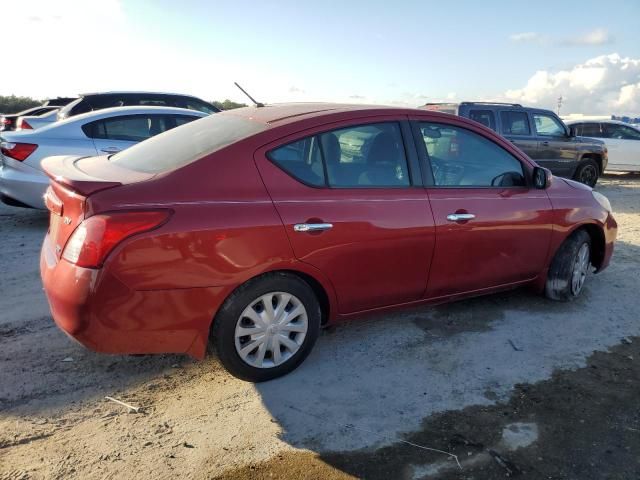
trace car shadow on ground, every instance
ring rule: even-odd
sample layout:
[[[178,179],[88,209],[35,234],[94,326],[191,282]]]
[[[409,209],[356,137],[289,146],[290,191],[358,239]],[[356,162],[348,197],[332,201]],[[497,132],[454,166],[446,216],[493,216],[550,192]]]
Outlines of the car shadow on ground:
[[[282,428],[281,439],[294,447],[308,449],[330,460],[336,452],[363,452],[397,442],[418,430],[425,420],[434,414],[474,406],[485,406],[508,400],[517,384],[531,384],[550,378],[555,370],[580,368],[594,351],[603,351],[620,344],[624,338],[640,334],[640,325],[636,317],[637,294],[634,280],[640,252],[639,246],[621,242],[616,245],[622,258],[633,259],[631,263],[614,261],[610,269],[591,278],[581,298],[569,303],[551,302],[539,295],[522,290],[488,296],[430,308],[423,308],[353,322],[321,337],[315,350],[301,367],[288,376],[256,386],[264,405]]]
[[[19,224],[21,228],[25,228],[28,230],[37,230],[42,231],[43,235],[47,231],[49,219],[49,214],[46,210],[31,209],[27,208],[9,207],[3,205],[0,211],[0,222],[2,222],[3,229],[14,227]]]

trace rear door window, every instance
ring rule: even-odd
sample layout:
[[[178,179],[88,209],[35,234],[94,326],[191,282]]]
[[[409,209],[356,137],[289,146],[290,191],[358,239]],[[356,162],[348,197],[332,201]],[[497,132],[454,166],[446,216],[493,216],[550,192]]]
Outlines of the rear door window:
[[[101,120],[84,125],[82,128],[86,135],[91,138],[138,142],[151,137],[152,119],[147,115],[134,115],[130,116],[126,116],[110,118]]]
[[[470,119],[482,124],[487,127],[495,131],[496,129],[494,112],[490,110],[470,110],[469,115]]]
[[[320,135],[320,139],[327,172],[329,186],[338,188],[361,187],[388,187],[409,186],[410,182],[403,140],[399,124],[390,122],[351,127],[332,131]]]
[[[318,137],[312,136],[283,146],[272,150],[268,155],[269,159],[279,167],[293,177],[302,183],[313,186],[325,186],[325,177],[320,148],[318,142]]]
[[[600,137],[602,136],[600,124],[593,122],[588,123],[578,124],[574,126],[576,133],[576,135],[580,136],[591,137]]]
[[[401,187],[410,185],[406,155],[399,124],[394,122],[386,122],[342,128],[316,135],[276,148],[268,153],[268,158],[284,171],[301,182],[316,187],[325,186],[336,188],[374,188]]]
[[[516,111],[501,111],[500,114],[502,133],[506,135],[514,135],[531,136],[531,131],[528,116],[526,112]]]

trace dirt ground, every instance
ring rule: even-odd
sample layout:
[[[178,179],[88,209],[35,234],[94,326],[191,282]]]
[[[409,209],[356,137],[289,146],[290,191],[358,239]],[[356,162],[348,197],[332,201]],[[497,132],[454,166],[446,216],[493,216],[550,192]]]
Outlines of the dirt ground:
[[[554,303],[526,291],[515,291],[432,308],[424,308],[367,318],[326,331],[303,366],[284,378],[258,385],[241,382],[226,374],[213,357],[201,363],[176,355],[132,357],[95,354],[74,343],[56,328],[50,317],[38,277],[38,250],[48,222],[45,214],[0,205],[0,480],[34,479],[187,478],[251,478],[491,479],[513,477],[539,479],[640,479],[640,302],[638,295],[640,256],[640,176],[616,175],[603,178],[597,189],[610,198],[620,227],[614,260],[607,271],[590,277],[583,297],[571,304]],[[137,414],[103,397],[109,396],[141,408]]]

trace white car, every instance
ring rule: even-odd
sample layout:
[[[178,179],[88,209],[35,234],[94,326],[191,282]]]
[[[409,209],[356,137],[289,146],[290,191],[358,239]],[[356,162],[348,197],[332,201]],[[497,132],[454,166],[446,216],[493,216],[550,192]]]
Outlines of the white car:
[[[155,135],[206,116],[206,113],[186,109],[169,107],[120,107],[100,110],[72,117],[35,130],[26,130],[15,132],[4,132],[0,134],[0,199],[10,205],[45,209],[43,197],[50,180],[41,169],[41,162],[45,157],[70,155],[83,156],[92,156],[116,153]]]
[[[640,130],[630,124],[624,122],[612,120],[603,120],[597,121],[581,120],[581,121],[566,122],[575,132],[577,136],[589,137],[599,139],[605,142],[608,152],[608,162],[607,171],[640,172]]]
[[[33,130],[38,129],[51,124],[57,120],[58,108],[55,109],[40,115],[36,115],[20,116],[17,118],[15,131],[29,130]]]

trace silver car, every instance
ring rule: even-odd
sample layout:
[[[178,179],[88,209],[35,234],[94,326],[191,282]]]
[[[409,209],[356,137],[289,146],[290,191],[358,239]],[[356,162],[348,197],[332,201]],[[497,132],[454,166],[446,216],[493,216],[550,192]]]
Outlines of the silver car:
[[[57,117],[59,108],[57,108],[40,115],[31,115],[19,116],[16,121],[15,131],[30,130],[35,130],[51,124],[59,119]]]
[[[50,181],[41,168],[41,163],[44,158],[57,155],[68,155],[91,156],[116,153],[150,137],[205,116],[208,114],[192,110],[168,107],[117,107],[83,114],[34,130],[25,130],[17,132],[3,132],[0,136],[0,193],[2,201],[10,205],[45,209],[43,196]]]

